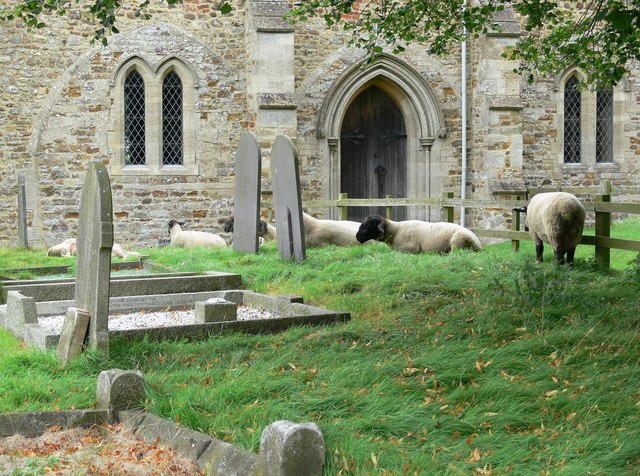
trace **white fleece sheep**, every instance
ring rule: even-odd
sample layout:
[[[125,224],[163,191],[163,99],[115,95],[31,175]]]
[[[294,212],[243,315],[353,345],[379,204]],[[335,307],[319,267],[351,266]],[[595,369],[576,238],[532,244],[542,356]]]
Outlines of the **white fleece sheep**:
[[[69,256],[77,256],[77,242],[76,238],[68,238],[62,242],[49,248],[47,252],[47,256],[60,256],[64,257]],[[140,253],[132,251],[130,252],[125,251],[119,243],[113,243],[112,250],[112,256],[118,257],[124,259],[130,256],[140,256]]]
[[[377,215],[367,217],[360,226],[357,235],[357,240],[361,243],[374,239],[383,242],[400,251],[419,253],[435,251],[441,253],[447,253],[453,249],[464,248],[481,251],[482,247],[478,237],[471,231],[457,224],[445,222],[434,223],[416,220],[411,220],[396,222]]]
[[[226,246],[226,241],[218,235],[206,232],[194,231],[183,231],[181,227],[185,222],[179,222],[175,220],[171,220],[168,225],[170,236],[171,237],[170,244],[176,247],[222,247]]]
[[[305,239],[305,244],[307,248],[314,247],[320,247],[332,244],[338,246],[348,246],[357,244],[356,234],[359,228],[360,224],[357,222],[342,220],[335,220],[317,219],[303,212],[303,223]]]
[[[549,243],[553,248],[556,259],[560,264],[564,264],[564,257],[566,253],[568,265],[573,265],[575,249],[581,239],[585,221],[585,209],[578,199],[572,194],[564,192],[549,192],[535,195],[530,201],[527,207],[515,209],[526,213],[526,224],[529,230],[529,234],[534,242],[536,249],[536,261],[543,262],[543,242]]]

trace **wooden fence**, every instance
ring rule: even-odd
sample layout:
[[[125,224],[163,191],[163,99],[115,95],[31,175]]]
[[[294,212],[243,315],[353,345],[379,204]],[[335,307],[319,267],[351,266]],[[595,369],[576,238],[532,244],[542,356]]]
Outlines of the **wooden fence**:
[[[461,208],[476,209],[508,210],[512,215],[511,230],[484,229],[470,228],[478,237],[512,240],[512,251],[518,251],[521,240],[530,240],[529,233],[521,230],[521,213],[512,208],[526,206],[528,202],[524,195],[512,195],[496,200],[474,200],[453,198],[453,192],[442,198],[406,198],[358,199],[348,198],[346,194],[341,194],[337,200],[312,200],[303,202],[303,206],[309,208],[338,208],[342,219],[347,219],[347,211],[349,207],[362,207],[367,206],[386,207],[386,217],[393,218],[393,208],[400,206],[432,206],[441,207],[443,211],[443,221],[453,222],[455,209]],[[640,252],[640,241],[612,238],[610,234],[612,214],[616,213],[635,214],[640,215],[640,203],[616,203],[611,201],[612,193],[610,184],[606,183],[600,190],[585,188],[562,190],[576,194],[594,194],[594,200],[581,201],[586,211],[595,213],[595,236],[582,236],[581,244],[594,246],[597,263],[603,268],[608,269],[610,265],[610,248]],[[551,189],[530,189],[528,195],[532,195]]]

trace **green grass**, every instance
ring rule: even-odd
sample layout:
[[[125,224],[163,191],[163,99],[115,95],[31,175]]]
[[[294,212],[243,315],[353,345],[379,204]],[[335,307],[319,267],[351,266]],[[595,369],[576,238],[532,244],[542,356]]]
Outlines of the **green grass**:
[[[274,244],[262,248],[259,255],[244,255],[227,250],[144,249],[153,261],[183,271],[215,270],[241,273],[246,287],[260,292],[302,295],[307,303],[351,312],[351,322],[335,327],[299,327],[279,334],[262,336],[228,335],[201,342],[112,342],[109,357],[88,351],[63,370],[53,354],[26,349],[5,331],[0,332],[0,412],[95,406],[95,379],[100,370],[111,368],[138,368],[144,372],[148,388],[147,410],[255,452],[259,450],[260,431],[274,420],[313,421],[320,426],[326,441],[325,474],[399,474],[636,475],[640,469],[640,268],[634,254],[612,256],[612,272],[597,271],[591,247],[579,246],[574,269],[557,266],[549,249],[543,265],[535,263],[532,243],[522,243],[521,253],[511,253],[509,243],[487,247],[483,253],[459,251],[448,255],[412,255],[395,252],[381,244],[348,248],[310,249],[305,263],[280,261]],[[628,220],[614,229],[613,236],[640,240],[640,221]]]

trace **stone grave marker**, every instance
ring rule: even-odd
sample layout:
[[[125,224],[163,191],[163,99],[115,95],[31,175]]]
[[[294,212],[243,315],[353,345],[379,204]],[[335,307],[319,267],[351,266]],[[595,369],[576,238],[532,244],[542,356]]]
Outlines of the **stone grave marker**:
[[[257,253],[259,245],[258,240],[258,226],[260,210],[261,168],[261,160],[259,143],[255,135],[251,132],[245,132],[241,137],[235,156],[235,187],[233,245],[234,251]]]
[[[77,237],[77,274],[75,288],[75,307],[85,311],[90,315],[88,338],[88,346],[93,349],[109,350],[108,316],[109,310],[111,251],[113,244],[113,228],[112,197],[109,176],[102,161],[90,161],[83,189],[80,206],[80,213]]]
[[[299,178],[297,150],[291,139],[285,136],[277,136],[272,146],[271,157],[271,165],[273,181],[276,226],[277,232],[278,251],[281,258],[289,260],[293,257],[298,261],[303,261],[306,257]]]

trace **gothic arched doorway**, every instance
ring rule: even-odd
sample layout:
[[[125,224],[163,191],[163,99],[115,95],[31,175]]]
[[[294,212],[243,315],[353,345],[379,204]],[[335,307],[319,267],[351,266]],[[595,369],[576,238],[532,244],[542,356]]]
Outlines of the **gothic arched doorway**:
[[[388,195],[394,198],[403,198],[407,196],[407,136],[405,123],[401,110],[391,96],[381,89],[373,85],[365,89],[355,98],[346,111],[341,128],[340,192],[348,194],[348,198],[384,198]],[[385,207],[350,207],[348,211],[348,220],[363,221],[367,215],[376,214],[385,215]],[[393,220],[402,220],[406,218],[406,207],[395,207]]]

